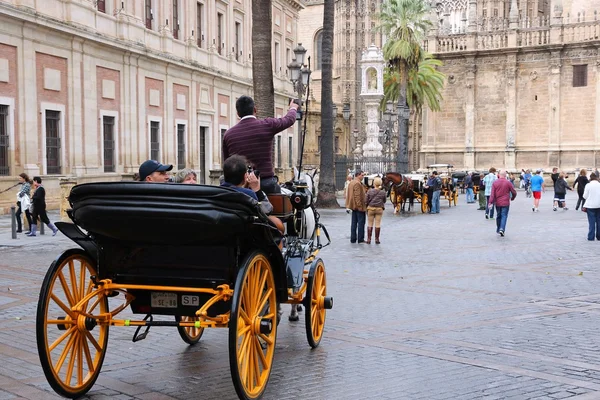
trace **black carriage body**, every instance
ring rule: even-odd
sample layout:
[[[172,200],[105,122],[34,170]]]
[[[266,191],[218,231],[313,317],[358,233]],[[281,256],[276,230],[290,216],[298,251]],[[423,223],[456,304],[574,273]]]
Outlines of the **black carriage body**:
[[[273,238],[274,231],[255,200],[244,194],[231,189],[211,186],[174,184],[157,184],[138,182],[87,183],[73,187],[69,198],[72,208],[71,216],[75,224],[88,231],[96,247],[96,254],[90,254],[98,263],[98,279],[109,279],[118,284],[168,286],[215,289],[222,284],[227,284],[233,289],[238,271],[245,256],[251,251],[262,250],[268,257],[274,274],[278,300],[283,302],[287,297],[286,273],[282,255]],[[134,313],[191,316],[213,295],[181,291],[128,289],[135,299],[131,306]],[[210,316],[226,313],[230,307],[229,302],[218,302],[209,309]],[[90,252],[89,244],[81,246]]]

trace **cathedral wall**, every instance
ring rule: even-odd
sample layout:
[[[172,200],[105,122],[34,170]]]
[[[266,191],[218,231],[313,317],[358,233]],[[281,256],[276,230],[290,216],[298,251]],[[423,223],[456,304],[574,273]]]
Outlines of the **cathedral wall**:
[[[531,53],[518,57],[518,63],[516,84],[517,86],[517,122],[515,142],[521,147],[526,148],[532,147],[547,146],[549,139],[549,127],[548,120],[549,100],[548,79],[549,69],[548,65],[549,53]]]
[[[445,87],[442,95],[443,99],[441,103],[441,112],[430,114],[431,120],[429,129],[424,133],[425,137],[424,145],[429,146],[442,147],[455,146],[464,146],[465,140],[465,98],[466,94],[465,81],[465,69],[460,60],[452,60],[444,65],[440,70],[448,76],[446,77],[451,77]]]
[[[474,144],[477,150],[487,150],[491,146],[503,145],[505,143],[506,131],[506,109],[507,105],[506,94],[507,86],[505,69],[503,57],[484,57],[477,60],[476,80],[475,89],[475,127]]]

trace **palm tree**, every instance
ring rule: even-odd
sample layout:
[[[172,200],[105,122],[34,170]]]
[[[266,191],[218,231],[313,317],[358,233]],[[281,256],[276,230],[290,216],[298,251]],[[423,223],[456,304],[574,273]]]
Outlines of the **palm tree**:
[[[320,165],[319,188],[317,201],[317,205],[322,208],[339,208],[335,195],[334,168],[333,131],[334,128],[332,112],[333,108],[332,89],[332,73],[333,67],[332,63],[333,53],[334,23],[334,0],[324,0],[324,7],[323,28],[322,45],[322,77],[321,100],[321,148]]]
[[[272,43],[272,7],[271,0],[252,0],[252,63],[253,85],[254,100],[257,105],[257,113],[259,118],[274,117],[274,89],[273,78],[272,55],[271,49]]]
[[[419,62],[424,58],[421,43],[432,23],[427,19],[429,7],[424,0],[385,0],[382,6],[382,10],[379,16],[380,23],[379,27],[388,39],[383,49],[384,57],[387,61],[391,71],[399,73],[400,77],[400,89],[398,99],[398,104],[403,111],[399,113],[399,135],[397,159],[398,169],[402,172],[408,171],[408,120],[409,110],[407,102],[407,86],[410,72],[418,69]]]
[[[439,111],[442,98],[441,94],[446,76],[436,68],[443,65],[442,61],[435,59],[430,53],[423,53],[423,58],[419,63],[417,69],[409,71],[407,85],[407,100],[409,107],[414,107],[417,114],[420,113],[425,104],[433,111]],[[388,101],[397,102],[400,96],[401,78],[401,74],[397,71],[387,68],[384,75],[384,97],[381,103],[383,109]]]

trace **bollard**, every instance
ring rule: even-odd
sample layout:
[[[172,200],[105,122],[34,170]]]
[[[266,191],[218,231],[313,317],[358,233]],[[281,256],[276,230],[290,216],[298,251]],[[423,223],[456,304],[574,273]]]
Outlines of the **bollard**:
[[[11,206],[10,208],[11,212],[11,229],[12,239],[17,239],[16,225],[16,210],[15,206]]]
[[[39,221],[40,228],[39,231],[40,235],[45,235],[44,228],[44,223],[40,220],[42,219],[37,220]]]

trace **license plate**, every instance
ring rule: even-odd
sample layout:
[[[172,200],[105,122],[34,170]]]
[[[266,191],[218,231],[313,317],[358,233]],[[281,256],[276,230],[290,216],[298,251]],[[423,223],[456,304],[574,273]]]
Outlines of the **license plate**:
[[[155,292],[151,292],[151,307],[156,308],[177,308],[177,293]]]
[[[189,295],[182,295],[182,305],[185,306],[199,306],[199,296]]]

